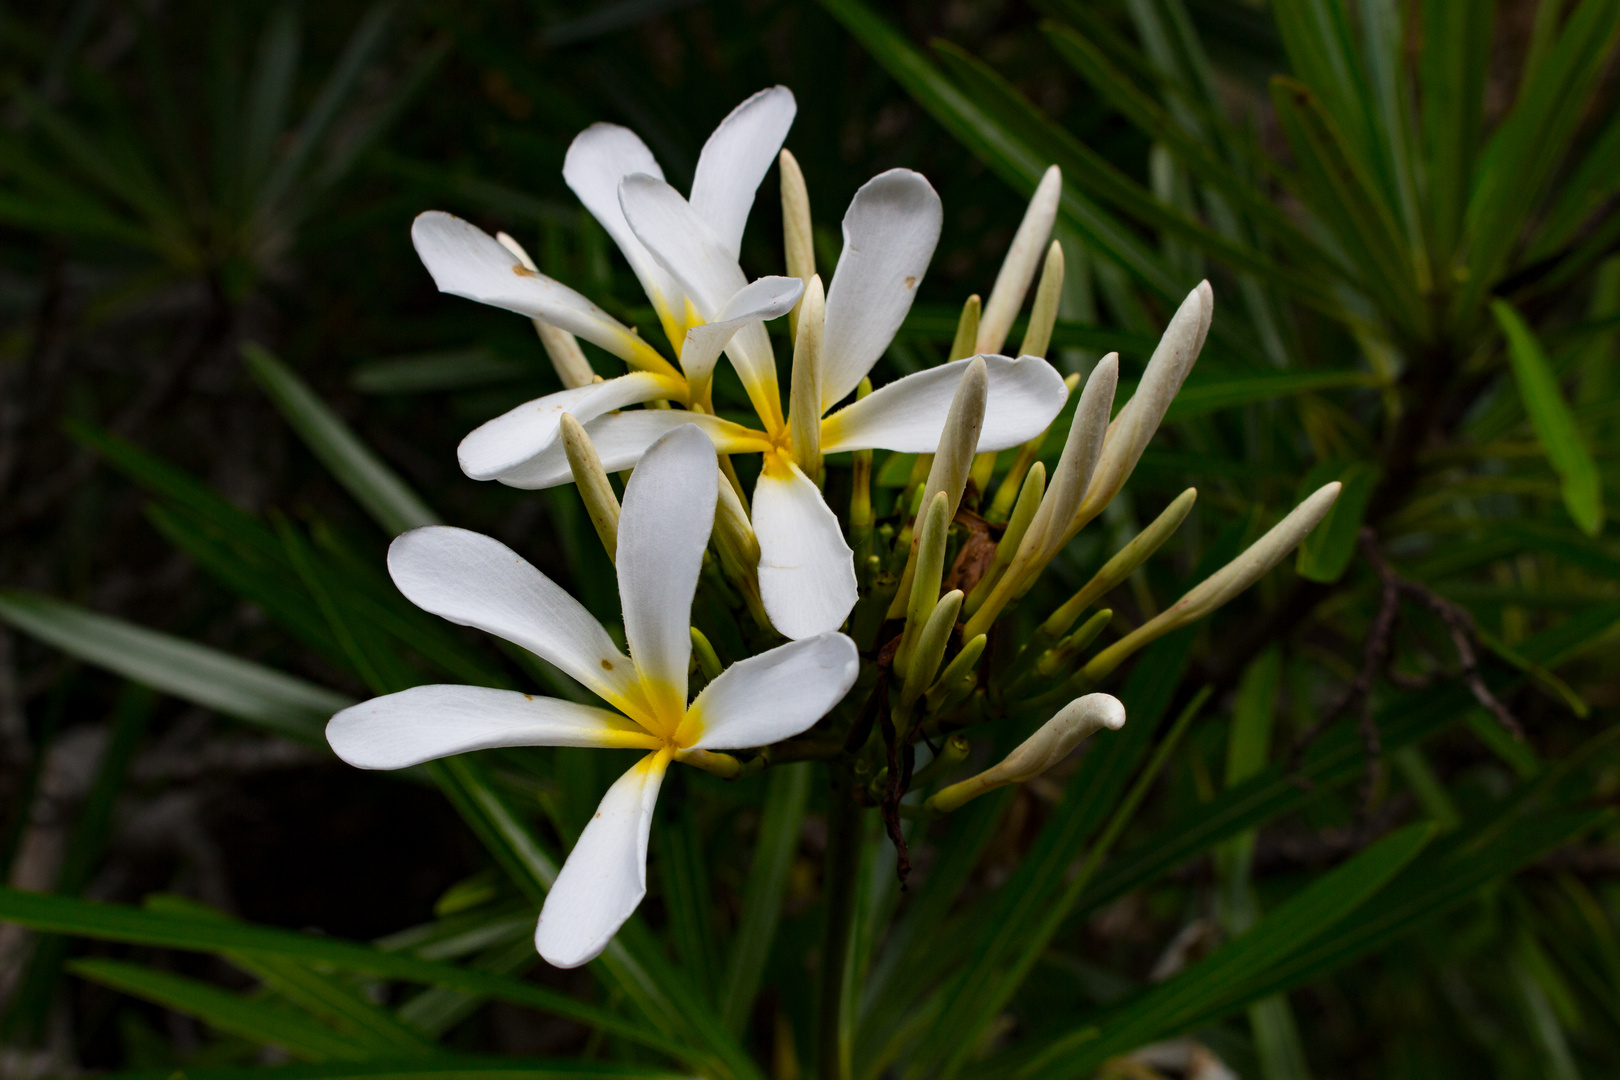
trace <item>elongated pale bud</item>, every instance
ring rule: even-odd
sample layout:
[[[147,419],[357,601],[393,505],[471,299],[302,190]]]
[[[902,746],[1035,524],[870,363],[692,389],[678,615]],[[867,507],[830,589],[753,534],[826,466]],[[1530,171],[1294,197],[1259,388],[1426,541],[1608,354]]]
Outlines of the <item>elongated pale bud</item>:
[[[1040,510],[1031,526],[1024,545],[1039,565],[1051,558],[1068,541],[1067,527],[1077,512],[1102,454],[1118,377],[1118,353],[1110,353],[1098,362],[1090,376],[1077,406],[1066,442]]]
[[[988,389],[988,373],[986,363],[982,356],[973,359],[965,368],[946,418],[923,490],[921,506],[926,508],[937,494],[947,497],[947,518],[954,515],[962,498],[982,428]],[[894,617],[901,611],[909,598],[917,554],[914,540],[889,617]]]
[[[945,788],[927,801],[927,807],[934,812],[950,812],[976,797],[1007,784],[1031,781],[1063,760],[1087,737],[1100,729],[1119,730],[1127,719],[1122,703],[1110,695],[1094,692],[1071,702],[997,765],[967,780]]]
[[[963,632],[968,635],[986,632],[1008,603],[1025,594],[1045,566],[1068,541],[1064,526],[1081,502],[1101,452],[1117,380],[1117,354],[1111,354],[1096,365],[1079,400],[1064,449],[1038,510],[1018,545],[1010,566],[1001,576],[992,593],[973,614]]]
[[[991,506],[984,516],[992,523],[1006,522],[1021,491],[1021,484],[1026,473],[1039,454],[1051,429],[1049,427],[1020,447],[1012,464],[1002,481]],[[1066,393],[1072,396],[1079,386],[1080,374],[1074,373],[1065,377]]]
[[[966,697],[972,686],[972,675],[987,644],[987,636],[981,634],[967,641],[957,655],[947,665],[934,684],[925,693],[925,706],[930,713],[936,712]]]
[[[787,275],[800,278],[808,289],[810,280],[815,274],[812,221],[806,184],[796,158],[784,148],[779,155],[779,164],[785,255]],[[800,311],[805,299],[801,296],[789,315],[789,330],[796,336]]]
[[[937,674],[963,601],[963,593],[959,590],[953,590],[939,599],[919,634],[908,662],[902,692],[902,710],[908,710],[934,680]]]
[[[1049,349],[1059,310],[1065,270],[1063,249],[1055,239],[1049,246],[1025,335],[1018,354],[1044,357]]]
[[[871,482],[874,456],[871,448],[852,452],[852,479],[849,518],[849,542],[852,549],[859,585],[863,587],[870,582],[868,561],[871,556],[874,515],[871,499]],[[863,378],[856,388],[857,401],[863,399],[873,391],[870,378]]]
[[[531,319],[539,338],[563,386],[569,389],[587,385],[593,381],[595,374],[573,334],[538,319]],[[539,273],[536,265],[523,247],[507,233],[499,232],[496,236],[497,241],[517,258],[528,270]]]
[[[610,559],[616,561],[617,532],[620,513],[620,506],[598,454],[583,427],[571,414],[563,413],[559,423],[565,454],[577,488],[583,500],[589,517]]]
[[[1189,488],[1180,495],[1146,528],[1121,549],[1079,590],[1043,623],[1043,631],[1053,637],[1064,634],[1082,612],[1126,579],[1173,535],[1193,507],[1197,496],[1196,488]]]
[[[1041,503],[1045,487],[1045,464],[1037,461],[1029,471],[1006,528],[997,545],[992,563],[969,596],[964,609],[970,616],[983,604],[1012,561]]]
[[[1336,481],[1324,486],[1305,500],[1281,521],[1235,559],[1188,592],[1172,606],[1092,658],[1082,670],[1082,677],[1093,686],[1136,651],[1165,634],[1203,618],[1256,582],[1292,551],[1324,518],[1338,496],[1341,485]]]
[[[711,538],[723,576],[740,593],[757,625],[768,628],[771,624],[764,609],[757,576],[760,548],[745,506],[732,482],[723,475],[719,485],[713,532]],[[720,454],[720,461],[730,464],[725,456]]]
[[[688,627],[692,644],[692,653],[699,670],[707,681],[712,681],[720,675],[723,668],[713,647],[707,638],[696,626]]]
[[[936,605],[943,576],[945,547],[951,512],[945,492],[935,494],[924,513],[913,551],[915,558],[907,567],[913,571],[910,594],[905,607],[906,619],[900,644],[894,658],[894,668],[897,673],[904,675],[917,640]]]
[[[814,481],[821,471],[820,433],[821,429],[821,387],[822,347],[825,311],[825,295],[819,275],[813,275],[800,301],[797,336],[794,343],[789,403],[789,423],[792,457],[803,472]]]
[[[977,293],[969,296],[963,307],[954,339],[947,358],[947,362],[963,359],[974,354],[981,316],[981,299]]]
[[[1056,216],[1062,189],[1061,170],[1054,164],[1046,172],[1032,197],[1023,219],[1012,241],[984,310],[974,352],[990,354],[1001,354],[1007,336],[1045,251]]]
[[[1128,479],[1197,358],[1207,336],[1213,313],[1213,293],[1206,280],[1189,294],[1172,319],[1149,362],[1135,394],[1120,411],[1108,433],[1103,452],[1075,521],[1070,522],[1070,536],[1111,502]]]

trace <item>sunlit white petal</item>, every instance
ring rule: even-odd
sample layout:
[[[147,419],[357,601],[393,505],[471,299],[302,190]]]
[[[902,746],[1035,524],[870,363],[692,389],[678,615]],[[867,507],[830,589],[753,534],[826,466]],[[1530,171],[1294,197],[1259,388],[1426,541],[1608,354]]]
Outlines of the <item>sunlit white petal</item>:
[[[917,172],[894,168],[871,179],[856,192],[843,220],[843,249],[826,297],[822,407],[825,411],[853,391],[887,348],[910,308],[938,241],[942,219],[941,201],[929,182]]]
[[[618,649],[603,627],[580,603],[508,547],[491,537],[459,528],[430,526],[408,531],[395,539],[388,552],[389,572],[402,593],[418,607],[456,623],[485,630],[541,656],[633,718],[647,715],[632,663]]]
[[[779,151],[796,114],[795,98],[786,87],[776,86],[756,93],[735,108],[712,133],[701,152],[693,180],[690,203],[699,216],[704,219],[732,257],[737,258],[744,227],[760,184]]]
[[[418,215],[411,229],[415,248],[440,291],[512,311],[569,331],[636,365],[656,368],[667,363],[625,326],[574,290],[528,268],[493,237],[464,220],[442,212],[432,211]]]
[[[628,481],[619,522],[616,565],[627,642],[651,703],[671,734],[685,710],[688,665],[691,652],[690,624],[692,600],[714,520],[719,472],[713,443],[697,426],[688,424],[667,433],[648,449]]]
[[[742,288],[724,305],[714,320],[688,329],[680,357],[681,365],[689,380],[696,384],[709,378],[719,356],[739,329],[748,323],[767,321],[785,315],[798,300],[805,284],[797,278],[768,276],[755,280]]]
[[[428,685],[376,698],[340,711],[327,725],[326,736],[336,755],[350,765],[368,769],[398,769],[473,750],[512,746],[627,747],[650,749],[659,745],[655,737],[622,716],[602,709],[562,700],[491,688],[453,685]]]
[[[853,641],[841,633],[826,633],[790,643],[731,665],[703,690],[691,706],[690,715],[702,731],[691,748],[724,750],[763,746],[803,733],[840,701],[854,683],[859,669],[859,656]]]
[[[729,453],[760,452],[767,444],[760,433],[712,415],[673,409],[643,409],[610,414],[599,417],[584,426],[606,470],[612,472],[634,466],[649,447],[665,433],[684,424],[696,424],[707,434],[717,449]],[[504,485],[524,489],[541,489],[572,482],[572,475],[560,439],[528,461],[494,478]]]
[[[889,384],[823,420],[822,443],[824,452],[877,448],[913,453],[930,453],[937,449],[945,418],[969,358],[918,372]],[[1044,360],[1029,355],[1014,360],[1001,356],[987,356],[989,387],[978,451],[1009,449],[1032,438],[1049,426],[1064,404],[1068,392],[1061,376]]]
[[[547,962],[559,968],[575,968],[599,956],[646,893],[646,858],[653,811],[670,755],[665,750],[647,755],[620,778],[606,794],[570,854],[546,898],[536,929],[536,949]]]
[[[484,423],[465,437],[458,448],[458,460],[465,475],[477,480],[491,480],[535,457],[557,440],[560,418],[565,412],[583,423],[628,405],[679,395],[685,391],[678,380],[645,372],[634,372],[624,376],[550,394],[521,405]]]
[[[769,457],[754,490],[752,520],[761,551],[758,573],[762,600],[774,627],[788,638],[800,639],[836,630],[845,620],[858,597],[851,553],[836,517],[825,502],[819,489],[793,464]]]

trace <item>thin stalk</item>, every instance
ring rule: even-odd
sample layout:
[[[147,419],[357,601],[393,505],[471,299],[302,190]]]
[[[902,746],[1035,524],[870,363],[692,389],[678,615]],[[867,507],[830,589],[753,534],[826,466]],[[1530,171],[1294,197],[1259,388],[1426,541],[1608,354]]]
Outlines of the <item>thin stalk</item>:
[[[845,973],[850,957],[859,869],[861,809],[852,798],[844,768],[834,764],[829,767],[829,797],[825,879],[827,910],[826,931],[823,940],[821,983],[817,1023],[817,1067],[820,1080],[851,1080],[850,1044],[844,1028]]]

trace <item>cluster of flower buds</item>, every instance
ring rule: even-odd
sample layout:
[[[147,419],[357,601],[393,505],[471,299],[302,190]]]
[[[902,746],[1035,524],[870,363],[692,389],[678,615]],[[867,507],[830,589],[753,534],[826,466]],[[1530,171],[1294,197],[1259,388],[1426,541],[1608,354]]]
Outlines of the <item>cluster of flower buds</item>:
[[[467,750],[516,745],[637,747],[647,755],[612,787],[558,877],[540,918],[536,945],[549,962],[570,967],[597,956],[642,898],[652,806],[667,765],[680,761],[729,778],[787,760],[826,759],[849,798],[883,806],[894,836],[903,799],[910,815],[946,814],[987,790],[1036,778],[1095,732],[1124,724],[1122,704],[1095,689],[1129,656],[1161,635],[1204,617],[1272,569],[1328,513],[1339,485],[1317,491],[1240,556],[1156,616],[1093,653],[1114,615],[1093,608],[1162,546],[1192,510],[1196,492],[1187,490],[1021,641],[1007,619],[1054,559],[1121,492],[1197,358],[1213,321],[1213,291],[1200,283],[1175,312],[1132,397],[1114,413],[1120,358],[1102,357],[1081,388],[1047,364],[1065,273],[1063,248],[1051,239],[1063,183],[1055,166],[1040,181],[987,300],[967,298],[947,362],[874,388],[869,376],[906,318],[940,236],[941,202],[926,178],[903,168],[882,173],[857,190],[842,221],[844,248],[828,283],[817,272],[809,198],[799,166],[783,145],[797,106],[782,86],[756,93],[727,117],[704,146],[688,196],[670,187],[647,147],[628,129],[597,123],[573,141],[563,177],[618,246],[658,316],[669,357],[575,290],[544,275],[516,241],[436,211],[417,218],[412,239],[439,289],[530,317],[565,389],[518,406],[469,433],[457,452],[466,475],[529,490],[573,482],[618,576],[628,656],[578,603],[500,543],[462,530],[428,527],[397,539],[389,569],[408,598],[451,621],[483,628],[549,660],[609,708],[473,687],[421,687],[352,707],[331,720],[328,737],[342,758],[364,768],[398,768]],[[756,192],[773,162],[779,162],[787,273],[748,280],[737,257]],[[919,798],[967,764],[980,726],[1021,722],[1058,711],[999,764]],[[693,596],[701,585],[733,614],[749,654],[726,659],[691,621]],[[881,509],[873,491],[875,450],[917,456],[898,498]],[[725,354],[754,414],[746,423],[716,413],[714,372]],[[824,496],[829,456],[848,453],[851,496],[843,522]],[[793,351],[785,406],[767,323],[784,316]],[[1080,392],[1056,463],[1039,460],[1049,429],[1076,388]],[[605,378],[593,370],[580,339],[621,360],[627,370]],[[1033,286],[1032,312],[1017,356],[1002,351]],[[913,770],[916,745],[943,743],[924,768]],[[759,457],[751,497],[736,466]],[[612,473],[625,474],[622,504]]]

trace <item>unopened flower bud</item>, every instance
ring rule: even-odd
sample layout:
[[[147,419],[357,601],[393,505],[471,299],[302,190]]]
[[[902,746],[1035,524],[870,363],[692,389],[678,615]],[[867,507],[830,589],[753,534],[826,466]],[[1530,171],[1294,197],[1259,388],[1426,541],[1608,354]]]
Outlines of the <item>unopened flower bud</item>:
[[[1058,315],[1065,270],[1063,249],[1055,239],[1049,246],[1024,339],[1019,351],[1020,355],[1032,355],[1044,358],[1049,348]]]
[[[1101,729],[1119,730],[1127,719],[1122,702],[1108,694],[1092,693],[1071,702],[997,765],[969,779],[944,789],[927,801],[929,809],[942,813],[954,810],[973,798],[1007,784],[1026,782],[1037,777],[1064,759],[1088,736]]]
[[[982,634],[967,641],[957,655],[947,665],[934,684],[925,692],[926,708],[931,714],[966,698],[974,683],[973,672],[987,645],[987,636]]]
[[[620,506],[599,456],[589,436],[574,416],[564,413],[560,418],[559,425],[565,453],[577,488],[584,502],[588,516],[610,559],[616,561],[617,539]]]
[[[960,316],[956,333],[947,358],[947,363],[974,355],[981,315],[981,300],[978,294],[972,294],[965,302]]]
[[[910,593],[905,607],[906,621],[894,660],[894,667],[897,673],[904,675],[918,638],[936,606],[943,574],[946,539],[951,517],[946,494],[935,493],[924,514],[922,527],[918,530]]]
[[[1054,164],[1048,168],[1031,199],[1025,215],[1012,241],[984,310],[974,351],[978,353],[999,354],[1044,254],[1056,216],[1062,190],[1061,170]]]
[[[1136,651],[1165,634],[1204,617],[1253,584],[1273,568],[1304,539],[1329,512],[1342,487],[1336,480],[1318,490],[1239,556],[1188,592],[1172,606],[1094,657],[1081,672],[1093,686]]]
[[[806,184],[795,157],[784,148],[779,155],[779,168],[787,275],[799,278],[808,290],[810,280],[815,274],[815,267],[811,213]],[[803,301],[803,297],[793,309],[789,319],[789,330],[796,336],[799,314]]]
[[[1083,611],[1126,579],[1172,536],[1194,506],[1197,490],[1190,487],[1180,495],[1148,526],[1105,563],[1089,581],[1047,619],[1041,629],[1053,638],[1064,634]]]
[[[941,663],[963,601],[963,592],[953,589],[938,600],[917,638],[906,668],[901,700],[903,710],[908,711],[918,698],[933,681]]]
[[[812,275],[799,304],[792,365],[789,404],[790,440],[793,460],[808,477],[815,481],[821,470],[820,432],[822,349],[825,308],[825,295],[819,275]]]

